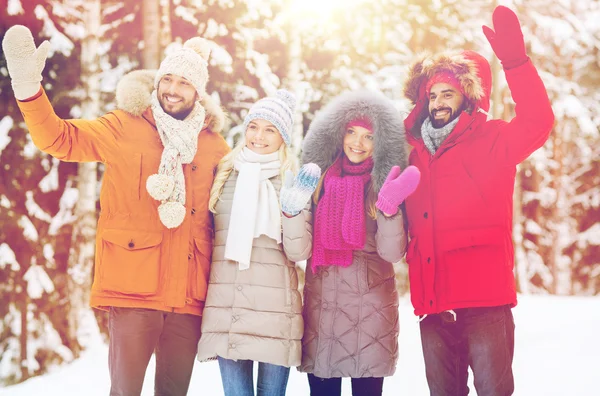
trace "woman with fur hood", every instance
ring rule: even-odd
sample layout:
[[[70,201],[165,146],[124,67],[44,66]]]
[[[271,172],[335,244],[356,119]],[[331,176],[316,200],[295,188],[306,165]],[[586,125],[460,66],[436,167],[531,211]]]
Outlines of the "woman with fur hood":
[[[214,213],[215,233],[210,277],[202,324],[202,335],[198,345],[198,360],[218,358],[225,396],[254,396],[253,373],[253,361],[259,362],[258,372],[257,395],[285,395],[290,367],[300,365],[303,324],[301,312],[302,304],[294,262],[309,259],[312,246],[311,212],[307,208],[320,176],[320,169],[314,164],[305,165],[294,180],[295,158],[289,149],[295,103],[293,94],[280,89],[275,96],[262,99],[253,105],[244,121],[245,135],[235,149],[220,162],[210,196],[209,209]],[[282,188],[282,178],[286,183]]]
[[[341,377],[352,377],[353,395],[382,395],[383,377],[393,375],[398,355],[398,297],[392,263],[400,260],[404,254],[407,242],[403,213],[399,207],[407,196],[415,190],[421,175],[415,167],[408,167],[403,173],[400,168],[406,166],[405,136],[403,121],[391,102],[381,94],[367,91],[342,94],[317,115],[308,132],[303,147],[303,162],[316,164],[325,171],[313,196],[314,229],[313,252],[307,268],[304,301],[304,329],[301,371],[307,372],[312,395],[341,395]]]

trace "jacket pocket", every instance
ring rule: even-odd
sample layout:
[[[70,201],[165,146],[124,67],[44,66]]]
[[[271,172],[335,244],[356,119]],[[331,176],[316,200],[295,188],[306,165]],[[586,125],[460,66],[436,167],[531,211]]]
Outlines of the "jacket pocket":
[[[512,269],[508,267],[512,261],[510,255],[511,244],[510,237],[501,226],[451,231],[441,233],[439,238],[442,255],[439,271],[440,290],[443,290],[445,300],[450,303],[461,302],[485,301],[503,296],[513,280],[511,279]]]
[[[394,271],[393,264],[384,260],[377,254],[376,254],[369,258],[366,267],[367,282],[369,290],[379,286],[384,283],[389,281],[391,279],[393,280],[395,286],[395,275]]]
[[[128,230],[106,229],[102,235],[102,248],[100,260],[101,286],[104,290],[119,292],[128,294],[151,295],[157,293],[160,269],[161,253],[160,245],[163,237],[162,233],[158,232],[134,231]]]
[[[212,242],[201,239],[194,238],[195,249],[194,253],[194,257],[188,268],[188,286],[188,296],[198,300],[205,301],[209,279],[212,248]]]

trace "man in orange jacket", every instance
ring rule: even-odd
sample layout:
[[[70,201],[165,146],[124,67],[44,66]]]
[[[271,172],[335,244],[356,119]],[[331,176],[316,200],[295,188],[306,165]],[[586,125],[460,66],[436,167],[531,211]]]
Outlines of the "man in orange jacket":
[[[117,91],[117,109],[95,120],[63,120],[56,115],[40,83],[50,43],[45,42],[36,48],[31,32],[25,26],[14,26],[7,31],[2,44],[15,96],[35,145],[43,151],[63,161],[80,162],[98,161],[106,165],[100,197],[101,210],[97,231],[95,271],[91,295],[91,306],[109,311],[109,365],[111,380],[111,395],[139,395],[151,353],[156,352],[155,394],[185,395],[189,386],[200,330],[208,278],[213,232],[208,203],[214,168],[230,149],[219,133],[223,124],[223,114],[206,93],[208,48],[204,40],[195,37],[164,59],[157,72],[139,71],[131,73],[120,82]]]

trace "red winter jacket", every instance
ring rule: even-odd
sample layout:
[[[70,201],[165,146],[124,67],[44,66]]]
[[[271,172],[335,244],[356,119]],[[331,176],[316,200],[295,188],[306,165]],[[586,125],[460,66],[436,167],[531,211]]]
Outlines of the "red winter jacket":
[[[406,95],[416,106],[405,121],[408,140],[413,147],[409,159],[410,164],[418,167],[421,173],[421,181],[416,191],[406,201],[410,240],[406,258],[409,268],[411,299],[417,315],[437,313],[450,309],[516,304],[512,234],[513,191],[517,165],[546,142],[553,125],[554,117],[545,88],[530,60],[520,66],[505,71],[508,84],[516,105],[516,117],[509,122],[501,120],[486,121],[491,87],[491,72],[488,62],[476,52],[466,51],[456,55],[441,55],[418,62],[412,69],[405,90]],[[425,84],[428,78],[441,70],[450,70],[458,76],[466,96],[475,106],[473,111],[462,113],[456,126],[433,156],[426,149],[420,131],[421,125],[428,113],[428,99],[425,93]]]

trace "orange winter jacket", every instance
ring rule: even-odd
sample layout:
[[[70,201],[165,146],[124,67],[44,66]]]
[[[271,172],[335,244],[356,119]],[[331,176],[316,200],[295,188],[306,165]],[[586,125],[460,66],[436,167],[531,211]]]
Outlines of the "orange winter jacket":
[[[206,110],[207,120],[198,138],[198,150],[192,163],[183,165],[186,183],[186,207],[188,212],[183,223],[178,228],[168,229],[159,220],[157,208],[159,203],[146,192],[146,179],[152,174],[157,173],[163,149],[149,105],[153,77],[146,70],[127,75],[117,89],[118,109],[94,120],[62,120],[55,113],[45,93],[34,99],[19,104],[34,143],[38,148],[60,160],[72,162],[101,161],[105,166],[100,198],[101,209],[98,221],[94,277],[91,295],[91,305],[95,308],[106,309],[111,306],[145,308],[181,313],[201,315],[205,302],[212,248],[213,224],[208,204],[215,168],[222,157],[230,150],[218,132],[222,129],[224,115],[221,110],[207,99],[202,103]]]

